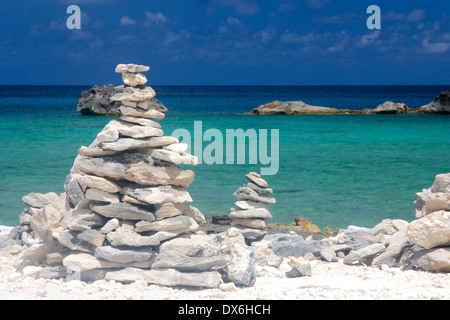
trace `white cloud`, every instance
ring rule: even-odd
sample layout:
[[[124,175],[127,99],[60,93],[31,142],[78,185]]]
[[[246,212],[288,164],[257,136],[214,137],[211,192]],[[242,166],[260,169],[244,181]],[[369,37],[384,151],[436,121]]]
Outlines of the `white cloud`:
[[[316,18],[311,21],[316,22],[322,24],[345,24],[356,23],[360,23],[365,21],[365,17],[359,14],[357,14],[353,12],[349,12],[342,14],[333,16]]]
[[[270,26],[265,29],[259,32],[255,35],[257,39],[259,39],[261,43],[266,44],[276,37],[277,33],[277,31],[272,27]]]
[[[329,2],[329,0],[302,0],[307,7],[314,9],[321,9],[325,7],[326,7]]]
[[[230,28],[242,26],[242,24],[240,20],[236,18],[230,16],[225,22],[220,25],[217,32],[223,34],[228,33],[230,30]]]
[[[380,34],[380,31],[378,30],[374,31],[376,32],[369,33],[361,37],[359,42],[357,44],[358,47],[365,47],[372,44],[378,38]]]
[[[258,13],[262,10],[261,9],[257,3],[258,2],[256,2],[252,0],[213,0],[212,3],[215,4],[223,6],[231,6],[235,8],[237,14],[240,15],[253,15]]]
[[[149,21],[155,23],[163,23],[167,21],[167,18],[160,12],[153,13],[151,12],[145,12],[146,18],[147,16],[147,21]]]
[[[128,16],[125,16],[120,19],[120,24],[123,25],[132,25],[136,24],[136,21],[132,19]]]
[[[426,11],[417,9],[418,10],[413,10],[412,12],[408,14],[407,19],[409,21],[418,21],[422,20],[425,16],[425,12]]]
[[[308,34],[303,36],[300,36],[296,33],[286,33],[280,36],[280,42],[285,43],[309,43],[315,40],[316,37],[315,34],[311,33]]]
[[[280,4],[277,11],[280,12],[290,12],[296,9],[297,7],[297,6],[291,3],[285,2],[281,4]]]
[[[226,20],[229,25],[232,26],[240,25],[241,24],[240,20],[239,20],[235,18],[230,16],[227,20]]]
[[[391,11],[387,14],[383,16],[382,17],[383,20],[394,21],[403,21],[416,22],[424,19],[425,15],[425,10],[419,9],[414,9],[416,10],[412,10],[409,14],[406,14],[398,13]]]
[[[430,43],[428,39],[426,39],[422,41],[422,45],[425,53],[444,53],[450,50],[450,43],[444,42],[440,42]]]

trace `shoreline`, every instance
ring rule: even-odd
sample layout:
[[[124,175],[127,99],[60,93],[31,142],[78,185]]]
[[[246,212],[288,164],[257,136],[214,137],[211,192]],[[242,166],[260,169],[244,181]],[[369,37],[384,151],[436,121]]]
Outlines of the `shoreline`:
[[[15,270],[14,263],[23,248],[13,247],[0,249],[0,299],[7,300],[173,300],[337,300],[447,300],[450,295],[450,274],[411,269],[405,270],[385,265],[379,267],[367,266],[361,263],[347,264],[341,259],[330,261],[310,257],[311,273],[307,276],[291,278],[287,276],[291,268],[290,262],[291,257],[284,257],[280,263],[274,263],[260,258],[267,244],[262,241],[253,243],[251,247],[255,255],[256,281],[253,287],[243,287],[228,283],[218,288],[199,288],[179,286],[169,287],[152,284],[139,280],[129,283],[123,283],[113,280],[100,280],[84,282],[78,280],[46,279],[38,276],[40,267],[30,265],[21,271]],[[300,231],[286,229],[282,230],[272,229],[269,233],[274,244],[277,238],[281,241],[287,237],[297,238]],[[308,240],[308,233],[302,233],[305,237],[304,243],[324,242],[333,237],[323,237],[319,240]],[[366,229],[354,227],[355,231]]]

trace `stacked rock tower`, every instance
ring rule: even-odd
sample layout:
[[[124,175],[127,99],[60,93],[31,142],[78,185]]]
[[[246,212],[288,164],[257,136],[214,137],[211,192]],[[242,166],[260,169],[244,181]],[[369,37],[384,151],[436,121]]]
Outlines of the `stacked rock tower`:
[[[186,189],[194,180],[194,171],[181,169],[178,165],[197,165],[197,158],[185,152],[188,146],[169,136],[165,136],[158,121],[166,116],[160,110],[161,103],[154,98],[155,94],[152,88],[143,86],[147,80],[142,73],[150,67],[131,64],[116,67],[126,85],[116,87],[117,93],[111,99],[122,103],[120,120],[112,120],[104,128],[89,147],[82,147],[66,180],[64,192],[58,199],[38,210],[28,218],[33,233],[41,240],[20,255],[16,262],[16,268],[21,269],[31,264],[44,266],[40,276],[50,278],[64,278],[76,277],[85,281],[108,279],[130,282],[140,279],[152,283],[164,285],[184,285],[206,287],[217,287],[223,280],[217,269],[224,266],[226,261],[218,246],[204,234],[192,233],[206,220],[201,212],[188,203],[193,201]]]
[[[258,174],[254,172],[250,172],[245,176],[249,182],[242,187],[238,188],[234,194],[238,201],[235,203],[236,207],[232,208],[229,216],[232,220],[230,224],[248,228],[262,230],[266,228],[267,226],[266,220],[273,219],[267,205],[276,203],[276,199],[272,197],[273,190],[268,187],[268,183]]]
[[[116,88],[117,93],[110,100],[122,102],[120,120],[112,120],[97,136],[96,140],[88,147],[82,147],[66,183],[66,192],[70,202],[77,207],[65,218],[70,223],[64,223],[53,235],[62,245],[69,249],[88,252],[84,254],[71,254],[63,259],[63,266],[79,272],[93,271],[87,260],[102,269],[138,267],[148,270],[156,260],[161,243],[187,232],[196,230],[200,223],[204,222],[204,216],[195,208],[187,204],[193,201],[186,189],[193,181],[195,175],[192,171],[179,169],[178,164],[197,165],[197,158],[185,152],[189,146],[180,143],[176,138],[165,136],[157,120],[162,120],[166,115],[160,111],[160,104],[154,97],[156,92],[150,87],[143,87],[147,80],[141,72],[149,71],[149,67],[131,64],[119,64],[115,71],[121,74],[125,84]],[[168,277],[183,278],[172,269],[169,274],[159,273],[150,277],[157,278],[152,282],[158,282],[160,278]]]

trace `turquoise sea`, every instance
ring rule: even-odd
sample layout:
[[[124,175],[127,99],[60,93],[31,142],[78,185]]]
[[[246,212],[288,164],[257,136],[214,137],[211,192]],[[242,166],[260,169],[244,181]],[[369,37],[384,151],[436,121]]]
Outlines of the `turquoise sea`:
[[[290,224],[297,216],[309,217],[322,229],[327,226],[334,228],[355,225],[371,227],[386,218],[414,219],[414,207],[415,193],[431,186],[437,174],[450,172],[450,117],[439,115],[333,115],[311,116],[245,116],[239,114],[274,100],[288,101],[301,100],[310,104],[341,108],[359,109],[372,108],[387,100],[402,102],[413,108],[429,103],[442,91],[448,90],[449,86],[341,87],[154,87],[158,97],[170,110],[161,122],[166,135],[172,134],[173,130],[183,128],[193,132],[195,121],[202,121],[203,130],[214,128],[223,132],[227,129],[279,129],[279,167],[277,175],[265,176],[278,202],[270,208],[275,220]],[[23,208],[21,197],[31,192],[62,192],[65,179],[72,166],[79,147],[90,144],[97,134],[112,118],[108,117],[88,117],[77,114],[76,107],[80,93],[90,87],[19,87],[3,86],[0,90],[0,224],[17,225]],[[238,187],[246,183],[245,174],[250,171],[258,171],[262,166],[245,164],[237,165],[202,165],[190,169],[196,172],[196,179],[189,189],[195,205],[206,215],[227,213],[235,201],[233,194]]]

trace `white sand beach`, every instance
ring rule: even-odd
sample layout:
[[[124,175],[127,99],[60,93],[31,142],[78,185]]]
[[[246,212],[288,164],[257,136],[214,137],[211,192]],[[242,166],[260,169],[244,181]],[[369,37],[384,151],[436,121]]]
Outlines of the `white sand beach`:
[[[397,268],[377,268],[361,266],[351,266],[340,263],[329,263],[317,261],[312,264],[312,276],[293,278],[286,278],[283,273],[290,269],[284,262],[279,268],[267,267],[258,267],[258,276],[254,287],[242,288],[233,286],[220,289],[202,289],[174,288],[150,285],[142,281],[138,281],[130,284],[122,284],[115,281],[107,281],[103,280],[87,283],[75,280],[67,282],[63,280],[34,279],[33,275],[18,273],[12,265],[15,256],[3,251],[0,255],[0,300],[41,300],[185,300],[254,300],[258,299],[281,300],[323,299],[342,300],[362,299],[377,300],[448,300],[450,296],[450,275],[443,273],[435,273],[423,271],[402,271]]]

